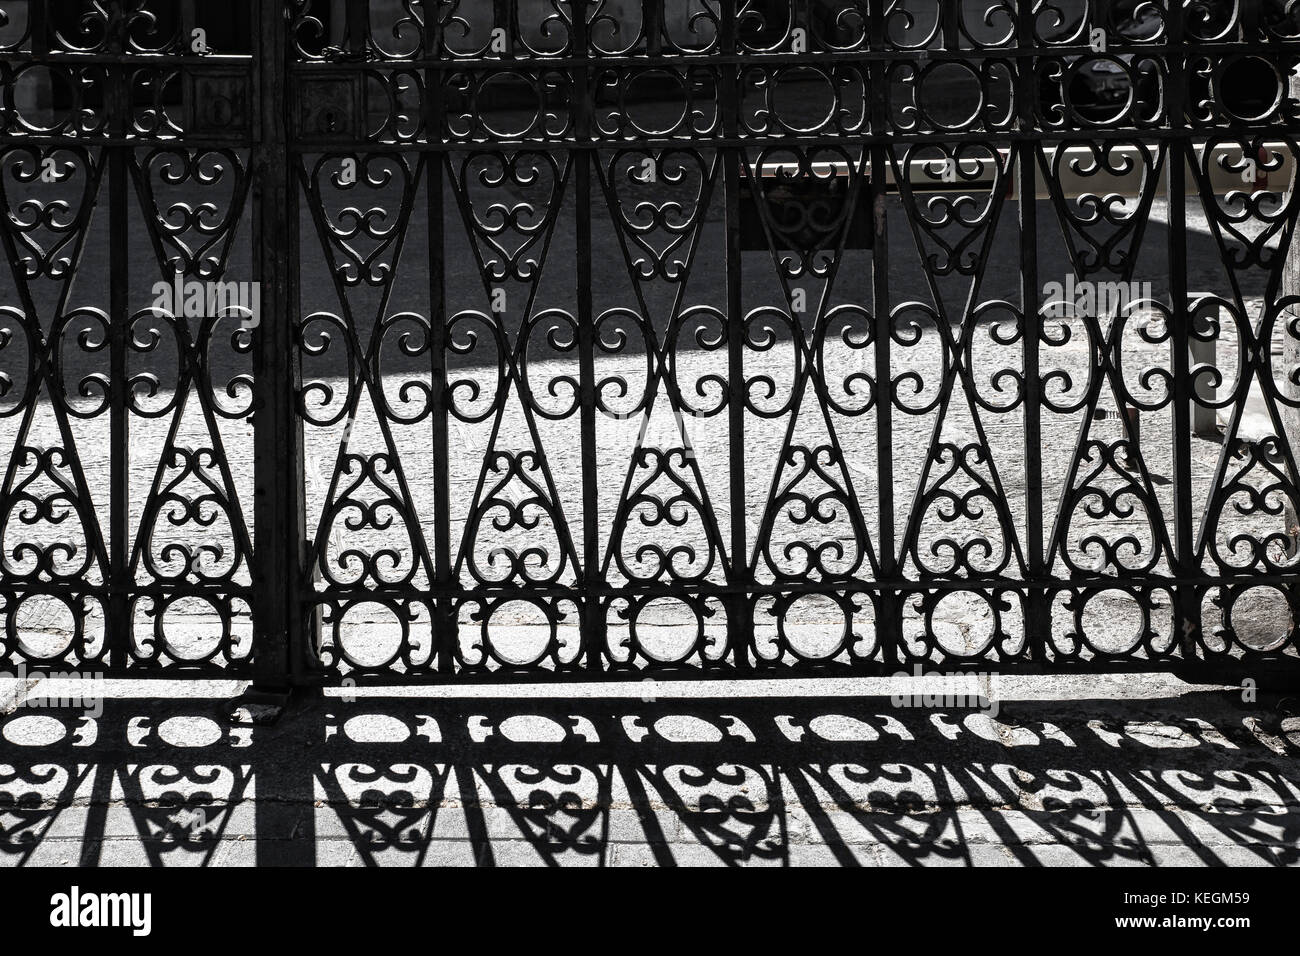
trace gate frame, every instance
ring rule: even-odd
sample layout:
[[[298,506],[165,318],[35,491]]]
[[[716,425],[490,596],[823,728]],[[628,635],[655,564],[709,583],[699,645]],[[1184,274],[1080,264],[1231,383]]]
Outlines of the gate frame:
[[[300,193],[295,176],[300,147],[292,135],[297,74],[291,25],[292,0],[248,0],[254,4],[251,77],[249,157],[253,277],[260,285],[262,319],[253,340],[253,546],[250,591],[253,631],[249,669],[256,692],[283,697],[291,688],[326,684],[328,675],[312,665],[310,556],[306,533],[303,419],[296,411],[302,368],[294,335],[300,315]],[[111,673],[138,678],[189,677],[187,669],[128,667],[133,583],[129,574],[129,410],[126,372],[129,343],[129,162],[131,152],[159,142],[129,137],[130,91],[123,71],[106,84],[111,134],[103,144],[88,136],[75,147],[100,150],[111,230],[108,345],[110,368],[109,564],[105,587],[106,655]],[[595,0],[572,0],[573,140],[536,146],[537,150],[565,150],[573,164],[578,256],[577,322],[584,524],[582,575],[572,588],[584,638],[604,632],[603,602],[596,500],[594,313],[591,294],[593,162],[611,143],[593,135],[588,14]],[[737,38],[738,0],[721,0],[717,58],[720,176],[726,204],[726,323],[728,332],[729,480],[732,502],[745,499],[745,392],[741,290],[740,192],[744,186],[739,90],[742,50]],[[586,668],[558,673],[451,673],[455,625],[447,477],[449,463],[443,269],[430,269],[430,330],[434,360],[433,395],[436,578],[431,620],[441,683],[627,680],[630,674],[603,669],[599,643],[587,648]],[[1287,655],[1287,667],[1261,666],[1262,658],[1103,661],[1091,667],[1043,660],[1041,610],[1053,583],[1044,567],[1042,515],[1030,512],[1025,537],[1030,546],[1030,577],[1020,585],[1025,600],[1027,640],[1036,642],[1014,672],[1054,674],[1159,670],[1208,680],[1243,673],[1271,686],[1300,687],[1300,663]],[[1173,509],[1168,516],[1178,539],[1171,558],[1170,592],[1188,622],[1197,616],[1195,589],[1208,582],[1240,587],[1252,579],[1207,576],[1193,565],[1195,515],[1190,494],[1192,403],[1188,349],[1172,348],[1173,398],[1166,406],[1175,424]],[[1172,122],[1161,138],[1171,141],[1165,184],[1172,199],[1196,186],[1184,163],[1195,152],[1181,102],[1186,91],[1174,84],[1169,91]],[[888,129],[884,0],[869,0],[872,56],[861,59],[871,84],[870,112],[875,130]],[[896,190],[889,146],[875,133],[863,149],[863,199],[877,214],[886,196]],[[881,579],[897,576],[892,465],[884,455],[878,465]],[[727,672],[643,671],[666,680],[810,677],[812,672],[757,668],[744,647],[729,648]],[[1008,133],[1016,159],[1016,194],[1036,197],[1042,188],[1038,152],[1047,150],[1048,133],[1020,139]],[[752,631],[752,584],[747,563],[733,560],[725,594],[730,632]],[[1171,203],[1168,249],[1175,302],[1187,302],[1186,204]],[[443,243],[443,150],[428,150],[430,242]],[[1025,351],[1025,446],[1039,444],[1037,348]],[[1017,74],[1020,132],[1034,132],[1032,75]],[[360,56],[356,31],[366,32],[368,0],[348,2],[350,59]],[[442,116],[442,64],[424,66],[430,116]],[[1037,255],[1029,255],[1020,271],[1022,302],[1038,302]],[[883,215],[877,215],[872,267],[887,276],[889,262]],[[1171,16],[1168,60],[1185,59],[1181,6]],[[744,520],[731,521],[729,554],[748,555],[751,545]],[[875,321],[887,324],[891,301],[885,283],[873,283]],[[1190,342],[1188,309],[1173,309],[1171,340]],[[1035,205],[1019,202],[1020,234],[1037,236]],[[1033,7],[1017,3],[1018,36],[1033,37]],[[1035,455],[1027,456],[1028,486],[1043,490]],[[49,0],[31,0],[32,22],[44,24]],[[175,148],[191,150],[211,137],[187,132]],[[883,668],[899,664],[893,636],[884,643]],[[394,675],[362,681],[390,685],[431,680]],[[879,403],[880,434],[890,435],[891,404]],[[876,349],[878,382],[888,381],[889,356]],[[882,605],[906,599],[895,585],[882,585]],[[66,137],[29,136],[16,142],[63,145]],[[991,661],[944,662],[955,670],[988,667]],[[826,675],[870,676],[825,664]],[[951,5],[944,7],[945,36],[955,28]],[[132,62],[135,54],[116,50],[103,58]],[[1287,406],[1287,422],[1300,428],[1300,410]],[[109,0],[110,14],[124,11],[128,0]],[[660,5],[648,0],[649,21],[656,24]],[[47,56],[44,40],[33,44],[32,57]],[[193,62],[177,65],[188,83]],[[1295,239],[1288,274],[1298,269]],[[351,76],[362,77],[361,67],[349,61]],[[179,5],[192,19],[192,0]]]
[[[294,409],[302,372],[291,333],[298,314],[299,191],[291,173],[301,148],[293,144],[294,56],[288,29],[288,0],[258,0],[261,29],[257,44],[273,51],[271,58],[258,53],[260,140],[255,143],[253,194],[263,232],[284,240],[261,245],[263,301],[274,321],[259,350],[255,528],[260,544],[255,555],[264,575],[254,619],[253,690],[277,697],[292,689],[330,686],[328,674],[312,665],[310,542],[306,538],[302,417]],[[574,140],[563,145],[570,158],[576,198],[578,351],[584,524],[582,573],[573,586],[583,638],[604,633],[604,620],[587,620],[602,604],[590,594],[601,585],[595,499],[593,307],[590,293],[593,156],[612,145],[592,136],[587,14],[594,0],[570,0],[574,49]],[[1263,668],[1259,658],[1209,660],[1193,655],[1190,634],[1184,633],[1178,659],[1057,663],[1046,658],[1048,618],[1037,611],[1050,590],[1036,579],[1046,575],[1043,516],[1030,513],[1026,532],[1035,579],[1024,583],[1028,658],[1015,662],[1014,673],[1051,675],[1164,672],[1195,681],[1255,680],[1260,689],[1300,690],[1300,661],[1284,657]],[[445,491],[449,461],[443,270],[430,269],[430,327],[437,371],[432,380],[435,493],[434,517],[435,591],[452,590],[449,517]],[[1170,593],[1186,620],[1197,617],[1185,564],[1193,546],[1190,445],[1174,440],[1174,503],[1166,519],[1177,539],[1171,559]],[[719,146],[725,204],[726,307],[729,341],[742,335],[740,254],[740,145]],[[722,58],[718,107],[722,138],[739,142],[739,0],[720,0],[718,55]],[[1054,151],[1041,136],[1011,144],[1016,163],[1007,198],[1017,198],[1018,229],[1037,237],[1037,207],[1017,197],[1048,198],[1035,153]],[[729,347],[729,477],[732,500],[744,500],[744,380],[742,351]],[[1169,159],[1162,186],[1170,197],[1197,194],[1186,164],[1197,156],[1182,109],[1183,89],[1172,89]],[[588,680],[626,681],[627,675],[601,669],[597,644],[587,649],[589,671],[446,675],[437,684],[546,683]],[[900,192],[886,144],[866,145],[862,202],[876,211],[886,196]],[[1166,409],[1177,433],[1191,435],[1193,400],[1188,349],[1173,348],[1174,393]],[[1187,301],[1185,205],[1170,203],[1169,250],[1174,300]],[[882,491],[893,462],[881,458],[879,549],[882,577],[896,573],[892,493]],[[456,622],[453,600],[440,596],[429,601],[438,667],[451,664]],[[430,244],[443,242],[443,152],[434,150],[427,167]],[[663,680],[781,678],[782,670],[754,669],[743,647],[726,653],[732,667],[725,673],[664,673]],[[746,567],[732,562],[727,629],[752,627]],[[1040,436],[1036,349],[1026,350],[1026,448]],[[873,128],[886,129],[886,59],[869,61]],[[348,2],[345,59],[358,57],[356,30],[365,34],[367,1]],[[888,272],[888,239],[883,216],[876,216],[872,269]],[[425,67],[429,113],[442,115],[441,66]],[[1039,299],[1036,254],[1019,270],[1025,303]],[[870,0],[871,47],[884,48],[884,0]],[[1017,85],[1021,129],[1033,130],[1034,92]],[[730,554],[748,554],[747,526],[736,519],[730,531]],[[383,686],[432,682],[429,678],[362,676],[358,684]],[[1016,35],[1033,36],[1033,5],[1018,3]],[[1187,314],[1173,310],[1171,341],[1189,341]],[[875,315],[889,315],[887,284],[873,283]],[[1042,490],[1041,464],[1028,454],[1029,484]],[[978,670],[990,661],[944,662],[953,671]],[[893,640],[884,643],[885,666],[901,664]],[[1182,8],[1171,12],[1171,36],[1182,37]],[[1286,156],[1281,174],[1294,183],[1297,156]],[[953,10],[943,6],[944,36],[954,33]],[[882,401],[880,430],[888,435],[891,406]],[[907,185],[918,193],[943,186],[914,182]],[[882,601],[898,603],[905,597],[882,591]],[[974,189],[990,170],[983,160]],[[499,11],[508,0],[492,0]],[[431,35],[442,27],[429,21]],[[1295,421],[1300,411],[1285,408]]]
[[[258,331],[254,370],[256,409],[254,413],[254,560],[259,576],[253,614],[252,682],[260,691],[283,692],[302,679],[294,663],[302,658],[304,629],[298,600],[305,570],[302,429],[294,410],[300,368],[291,334],[297,311],[297,282],[294,277],[298,247],[298,194],[291,182],[288,126],[289,94],[289,7],[284,0],[256,0],[258,32],[252,48],[257,64],[257,114],[250,187],[255,208],[254,261],[260,264],[262,319]]]

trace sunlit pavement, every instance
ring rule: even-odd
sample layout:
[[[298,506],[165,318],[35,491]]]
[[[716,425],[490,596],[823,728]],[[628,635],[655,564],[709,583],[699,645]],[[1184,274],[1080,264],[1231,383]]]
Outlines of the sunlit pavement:
[[[683,684],[567,685],[350,692],[354,698],[297,698],[272,726],[239,726],[224,715],[236,684],[40,682],[0,688],[0,858],[6,865],[434,864],[483,865],[1031,865],[1294,865],[1300,858],[1300,724],[1274,696],[1200,687],[1154,675],[1108,675],[1083,678],[985,678],[972,685],[880,679]],[[51,696],[80,706],[45,707]]]

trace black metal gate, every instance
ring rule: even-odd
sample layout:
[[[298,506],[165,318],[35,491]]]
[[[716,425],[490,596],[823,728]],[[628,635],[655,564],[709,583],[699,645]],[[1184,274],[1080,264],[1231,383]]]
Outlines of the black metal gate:
[[[1126,0],[350,0],[6,2],[0,24],[0,233],[10,267],[0,289],[0,584],[2,668],[254,676],[265,683],[894,672],[915,667],[1012,671],[1201,666],[1263,679],[1295,664],[1300,332],[1285,275],[1295,226],[1298,18],[1280,1]]]

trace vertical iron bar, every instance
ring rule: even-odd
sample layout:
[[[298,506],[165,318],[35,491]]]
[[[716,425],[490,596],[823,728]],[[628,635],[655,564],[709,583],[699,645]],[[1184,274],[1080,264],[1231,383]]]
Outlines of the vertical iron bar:
[[[1257,44],[1264,38],[1260,36],[1260,13],[1264,4],[1245,0],[1240,6],[1240,40],[1248,44]]]
[[[888,145],[878,140],[870,149],[870,193],[872,204],[872,305],[875,323],[875,366],[877,423],[878,513],[877,546],[881,580],[892,582],[897,576],[895,529],[894,475],[892,457],[893,404],[891,383],[890,340],[889,245],[887,225],[889,161]],[[878,639],[883,660],[889,664],[897,664],[901,632],[901,594],[883,586],[878,593]],[[888,126],[887,62],[875,58],[869,65],[871,132],[878,138]],[[885,28],[885,0],[871,0],[869,14],[870,50],[882,53],[887,43]]]
[[[110,370],[109,400],[110,430],[109,605],[106,612],[106,649],[110,667],[121,668],[128,662],[132,623],[129,570],[130,501],[127,342],[129,334],[129,261],[128,146],[116,146],[103,149],[108,168],[110,246],[109,255],[109,348]],[[112,136],[125,139],[130,123],[130,92],[125,71],[111,71],[107,93]],[[111,28],[106,50],[119,55],[125,47],[124,30]]]
[[[662,51],[662,37],[664,22],[664,0],[643,0],[642,27],[645,34],[646,54],[651,57],[659,56]]]
[[[435,668],[448,677],[454,672],[458,622],[458,612],[453,595],[450,505],[450,396],[447,389],[447,327],[445,273],[445,226],[444,165],[449,159],[441,152],[425,153],[429,252],[432,416],[433,446],[435,596],[433,602],[433,638],[436,649]],[[429,108],[425,118],[429,142],[442,142],[442,118],[445,111],[441,68],[432,68],[424,71]],[[441,20],[435,16],[432,24],[427,25],[426,38],[430,47],[425,53],[426,58],[437,59],[442,41]]]
[[[30,39],[33,56],[44,56],[50,52],[50,39],[47,14],[47,2],[44,0],[28,3],[29,27]]]
[[[596,158],[591,147],[591,100],[589,59],[588,0],[573,0],[573,56],[581,59],[582,65],[575,70],[575,148],[571,155],[576,207],[576,314],[580,368],[580,389],[581,475],[583,494],[583,572],[581,581],[580,620],[581,639],[586,651],[586,663],[591,670],[600,671],[603,667],[605,612],[597,592],[601,584],[600,519],[596,442],[595,345],[592,289],[591,166]]]
[[[347,48],[350,54],[357,55],[364,54],[365,50],[370,18],[369,7],[369,0],[347,0]]]
[[[1189,364],[1190,323],[1188,318],[1186,226],[1186,160],[1191,155],[1190,132],[1185,122],[1186,60],[1184,53],[1184,12],[1179,4],[1170,9],[1168,25],[1170,51],[1166,64],[1170,72],[1169,125],[1174,134],[1168,141],[1166,160],[1168,181],[1168,240],[1173,378],[1174,384],[1172,449],[1173,460],[1175,540],[1174,577],[1180,582],[1175,588],[1176,622],[1181,638],[1181,647],[1185,656],[1192,654],[1194,621],[1197,616],[1195,591],[1185,580],[1195,575],[1194,558],[1190,407],[1192,399]],[[1129,441],[1136,442],[1138,437],[1129,429]]]
[[[752,639],[751,616],[748,587],[751,578],[747,534],[744,362],[743,265],[740,236],[740,203],[742,147],[738,145],[723,145],[722,152],[724,183],[725,227],[726,309],[728,356],[730,551],[727,610],[728,638],[733,662],[737,668],[746,669],[750,666],[749,645]],[[725,0],[722,6],[720,53],[731,60],[721,67],[722,96],[721,105],[723,137],[733,143],[739,136],[740,70],[735,57],[738,51],[737,16],[740,0]]]
[[[283,4],[277,0],[260,0],[254,59],[257,66],[257,140],[253,146],[252,181],[254,261],[259,270],[261,312],[254,342],[255,566],[253,678],[259,688],[284,688],[299,675],[306,658],[302,629],[302,485],[301,434],[295,413],[294,280],[290,265],[297,261],[297,193],[290,188],[290,160],[287,128],[289,40]]]
[[[181,52],[185,55],[190,55],[194,53],[192,46],[193,32],[197,25],[195,0],[180,0],[180,44]]]
[[[516,32],[513,28],[514,17],[513,12],[514,5],[513,0],[492,0],[493,10],[493,28],[504,30],[504,34],[506,50],[501,56],[502,59],[511,59],[515,53],[515,40]],[[577,28],[578,13],[575,8],[573,15],[575,32]]]
[[[110,599],[107,614],[106,640],[110,667],[124,667],[129,657],[132,610],[130,598],[130,505],[127,341],[129,334],[129,224],[127,152],[131,147],[106,147],[109,167],[110,289],[110,530]],[[125,124],[127,112],[122,101],[125,88],[124,79],[119,77],[112,94],[117,101],[119,122]]]
[[[941,20],[941,35],[942,49],[949,52],[956,51],[960,44],[960,36],[959,29],[962,7],[961,3],[948,2],[939,4]]]
[[[1046,584],[1049,573],[1045,554],[1043,506],[1042,435],[1042,396],[1039,369],[1041,320],[1040,309],[1040,282],[1037,253],[1037,153],[1042,140],[1025,138],[1015,147],[1019,219],[1021,299],[1023,319],[1024,421],[1024,460],[1026,491],[1025,553],[1029,580],[1025,598],[1027,650],[1032,660],[1045,661],[1050,643],[1047,632],[1050,622]],[[1017,61],[1017,90],[1020,133],[1030,136],[1035,130],[1034,101],[1035,60],[1023,57]],[[1022,0],[1018,4],[1018,43],[1026,50],[1034,48],[1034,3]]]

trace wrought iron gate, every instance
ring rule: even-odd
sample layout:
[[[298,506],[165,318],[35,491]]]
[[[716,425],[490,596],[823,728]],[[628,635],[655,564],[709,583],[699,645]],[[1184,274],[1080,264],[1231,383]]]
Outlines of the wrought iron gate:
[[[1300,116],[1288,83],[1300,49],[1300,23],[1286,4],[1193,0],[492,0],[72,1],[5,3],[0,25],[2,239],[9,265],[0,306],[0,410],[6,470],[0,496],[0,665],[156,674],[250,674],[267,683],[896,672],[903,667],[1072,670],[1200,664],[1264,675],[1295,663],[1300,333],[1285,276],[1299,201],[1290,188]]]

